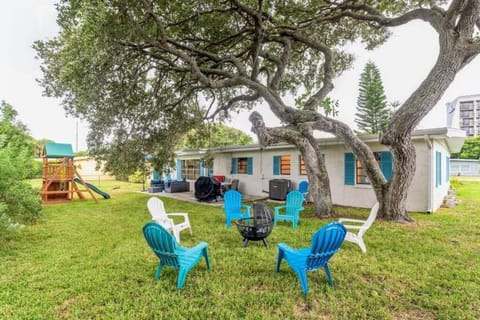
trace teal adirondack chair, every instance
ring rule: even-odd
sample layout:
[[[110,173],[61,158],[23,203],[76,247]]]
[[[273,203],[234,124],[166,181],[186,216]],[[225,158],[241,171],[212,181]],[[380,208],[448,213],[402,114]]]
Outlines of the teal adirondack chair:
[[[286,201],[285,205],[274,207],[274,220],[275,226],[278,221],[291,221],[294,229],[296,229],[297,225],[300,220],[300,212],[305,209],[303,207],[304,197],[302,193],[296,190],[295,190],[288,193],[286,197]]]
[[[307,202],[307,198],[309,189],[309,182],[307,181],[302,181],[299,183],[298,190],[298,191],[302,193],[304,197],[304,201]]]
[[[347,231],[345,227],[340,222],[332,222],[323,227],[313,235],[311,245],[309,248],[300,249],[296,250],[283,243],[278,243],[278,254],[276,266],[276,272],[279,272],[282,259],[285,259],[289,265],[295,272],[300,281],[304,295],[308,293],[307,271],[313,271],[324,268],[326,273],[329,284],[333,289],[334,285],[328,263],[329,259],[337,252],[344,241]]]
[[[224,200],[225,204],[223,206],[226,216],[226,224],[227,228],[231,228],[231,221],[250,217],[250,207],[242,204],[242,194],[235,190],[230,190],[224,193]]]
[[[180,246],[172,235],[163,227],[157,223],[153,222],[148,222],[143,228],[143,233],[148,244],[153,251],[158,257],[160,261],[155,276],[155,280],[159,279],[163,266],[168,266],[179,270],[177,286],[180,290],[183,287],[187,274],[199,261],[203,256],[205,259],[207,267],[210,270],[210,265],[207,248],[208,246],[207,242],[202,242],[192,248],[188,248]]]

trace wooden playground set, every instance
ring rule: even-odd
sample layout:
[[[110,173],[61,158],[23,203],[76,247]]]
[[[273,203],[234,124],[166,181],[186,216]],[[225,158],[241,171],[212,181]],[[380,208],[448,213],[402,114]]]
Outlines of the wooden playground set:
[[[72,201],[75,194],[81,200],[85,200],[85,193],[87,193],[97,202],[99,202],[92,191],[93,190],[101,195],[106,199],[111,198],[108,194],[99,190],[94,186],[84,181],[74,165],[74,159],[73,150],[70,144],[49,143],[45,145],[43,153],[43,162],[42,177],[43,177],[41,193],[42,200],[44,204],[59,203]]]

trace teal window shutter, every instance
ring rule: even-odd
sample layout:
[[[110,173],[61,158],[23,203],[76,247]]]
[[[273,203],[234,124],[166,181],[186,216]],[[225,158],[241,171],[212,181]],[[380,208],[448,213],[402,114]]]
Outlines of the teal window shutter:
[[[347,185],[354,185],[355,183],[355,158],[353,153],[345,153],[344,158],[344,184]]]
[[[273,156],[273,175],[279,175],[280,173],[280,156]]]
[[[437,187],[441,185],[442,184],[441,179],[441,174],[442,170],[441,165],[441,152],[436,151],[435,156],[435,186]]]
[[[247,160],[247,174],[249,175],[253,175],[253,159],[252,157],[248,157]]]
[[[236,174],[237,172],[238,162],[238,158],[232,158],[231,165],[231,172],[232,174]]]
[[[199,176],[203,176],[204,174],[204,160],[202,159],[200,159],[199,164]]]
[[[449,182],[450,180],[450,157],[447,156],[446,159],[446,182]]]
[[[182,170],[181,165],[182,165],[182,161],[179,159],[177,159],[176,162],[176,179],[178,180],[182,180],[182,173],[181,175]]]
[[[383,151],[385,152],[380,152],[380,162],[381,170],[383,174],[387,181],[390,181],[392,175],[393,169],[393,158],[391,152],[387,151]]]

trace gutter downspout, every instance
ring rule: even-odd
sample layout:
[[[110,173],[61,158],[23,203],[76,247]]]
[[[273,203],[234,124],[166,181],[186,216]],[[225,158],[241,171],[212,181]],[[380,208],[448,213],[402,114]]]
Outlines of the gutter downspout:
[[[434,159],[433,152],[433,145],[429,135],[424,135],[424,139],[427,145],[429,151],[428,154],[428,165],[429,163],[428,171],[428,175],[427,196],[427,213],[431,214],[432,212],[433,214],[433,203],[432,205],[433,197],[432,193],[433,191],[433,185],[432,180],[433,174],[432,169],[433,171],[434,167],[432,164],[432,159]]]

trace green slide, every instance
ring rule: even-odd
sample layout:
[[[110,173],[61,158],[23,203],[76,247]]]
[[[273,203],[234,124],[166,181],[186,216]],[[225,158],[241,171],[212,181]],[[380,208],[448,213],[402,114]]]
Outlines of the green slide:
[[[109,194],[102,191],[93,185],[89,183],[86,183],[86,186],[90,189],[99,194],[105,199],[109,199],[110,197],[110,195]],[[77,178],[74,178],[74,181],[77,183],[83,184],[81,180]]]

